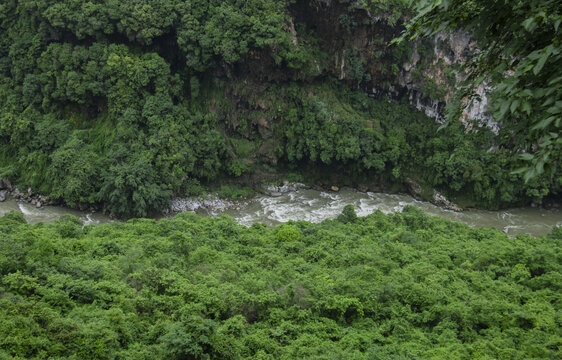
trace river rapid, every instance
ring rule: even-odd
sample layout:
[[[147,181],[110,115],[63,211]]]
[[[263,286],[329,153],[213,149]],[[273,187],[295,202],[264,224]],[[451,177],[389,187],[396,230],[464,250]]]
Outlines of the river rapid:
[[[558,210],[548,210],[532,207],[508,209],[497,211],[475,210],[471,209],[460,212],[456,212],[438,207],[430,203],[416,200],[409,195],[362,192],[345,188],[337,192],[326,192],[307,189],[301,189],[276,196],[258,195],[250,199],[232,203],[228,206],[210,208],[201,207],[195,211],[201,215],[216,216],[226,213],[241,224],[248,226],[256,222],[274,225],[291,220],[301,220],[316,222],[335,217],[340,214],[345,205],[353,204],[359,216],[365,216],[378,210],[387,213],[399,212],[406,206],[410,205],[418,208],[431,216],[439,216],[475,227],[494,227],[512,236],[519,234],[528,234],[536,236],[549,234],[554,226],[562,226],[562,213]],[[112,221],[101,213],[83,212],[62,207],[46,206],[38,209],[30,204],[17,202],[12,199],[0,203],[0,215],[13,210],[22,212],[29,223],[47,222],[52,221],[65,214],[70,214],[78,217],[86,224],[97,224]]]

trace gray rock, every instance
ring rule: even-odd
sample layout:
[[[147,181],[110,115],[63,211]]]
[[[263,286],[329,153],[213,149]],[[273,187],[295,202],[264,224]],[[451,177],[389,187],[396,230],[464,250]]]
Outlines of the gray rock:
[[[7,196],[7,190],[3,190],[1,191],[0,192],[0,202],[4,202],[6,200]]]
[[[443,207],[447,209],[459,212],[463,211],[463,209],[457,205],[447,199],[446,198],[445,196],[438,192],[439,191],[434,190],[434,191],[431,202],[436,205],[439,206]]]
[[[0,179],[0,189],[6,189],[11,190],[12,186],[10,181],[6,178],[2,179]]]
[[[286,193],[298,191],[300,189],[308,188],[306,186],[306,185],[299,183],[290,183],[286,181],[281,185],[273,185],[271,184],[267,185],[263,185],[262,188],[271,196],[279,196]]]
[[[35,206],[37,207],[35,208],[41,208],[42,206],[41,202],[37,201],[39,202],[36,202]]]
[[[17,199],[21,199],[23,196],[23,195],[19,189],[17,188],[15,188],[12,192],[12,196]]]
[[[367,185],[363,184],[358,184],[357,186],[357,190],[364,193],[368,192],[369,189]]]

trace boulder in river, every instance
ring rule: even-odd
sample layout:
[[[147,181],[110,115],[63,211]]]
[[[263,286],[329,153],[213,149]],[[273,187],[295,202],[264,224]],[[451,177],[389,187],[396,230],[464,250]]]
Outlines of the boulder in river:
[[[7,190],[3,190],[1,191],[0,192],[0,202],[4,202],[6,200],[7,196]]]
[[[23,195],[19,189],[17,188],[15,188],[12,192],[12,196],[17,199],[21,199],[23,196]]]
[[[331,191],[338,192],[339,192],[340,188],[339,190],[339,187],[338,187],[334,185],[335,186],[331,186]]]
[[[434,191],[431,202],[436,205],[451,210],[459,212],[464,211],[461,207],[454,203],[448,200],[445,196],[438,192],[438,191],[434,190]]]
[[[357,190],[364,193],[368,192],[369,189],[367,185],[363,184],[358,184],[357,186]]]

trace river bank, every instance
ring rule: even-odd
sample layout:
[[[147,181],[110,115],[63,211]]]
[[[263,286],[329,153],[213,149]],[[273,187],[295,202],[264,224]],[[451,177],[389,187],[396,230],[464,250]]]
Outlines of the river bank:
[[[413,206],[432,216],[437,216],[460,222],[473,227],[494,227],[512,236],[519,234],[528,234],[536,236],[545,235],[551,232],[553,227],[562,225],[562,214],[560,210],[528,207],[507,209],[496,211],[469,209],[459,212],[443,208],[425,201],[417,200],[410,195],[369,192],[363,192],[350,188],[342,188],[337,191],[312,189],[303,185],[286,184],[275,187],[266,187],[265,191],[250,198],[238,200],[219,198],[215,195],[210,195],[180,199],[174,199],[171,206],[163,217],[171,217],[178,213],[190,211],[203,216],[219,216],[226,213],[239,223],[248,226],[257,222],[272,226],[283,222],[304,220],[312,222],[318,222],[339,216],[345,205],[352,204],[355,208],[358,215],[364,216],[377,211],[381,211],[388,214],[402,211],[407,206]],[[110,218],[98,212],[88,210],[82,211],[56,206],[43,206],[39,208],[28,203],[11,198],[0,204],[0,216],[9,211],[21,211],[29,223],[48,222],[53,221],[66,214],[77,216],[86,224],[96,224],[114,221]]]

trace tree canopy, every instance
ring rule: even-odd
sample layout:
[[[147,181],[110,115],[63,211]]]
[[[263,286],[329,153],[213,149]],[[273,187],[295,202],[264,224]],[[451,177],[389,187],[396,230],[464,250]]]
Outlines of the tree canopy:
[[[85,227],[70,215],[50,224],[27,225],[21,213],[9,213],[0,219],[0,358],[155,359],[377,359],[419,358],[456,359],[559,359],[562,342],[560,329],[562,302],[562,229],[558,228],[548,237],[508,236],[494,229],[476,229],[438,218],[430,218],[412,207],[392,216],[377,212],[366,217],[357,217],[352,207],[347,207],[339,218],[321,223],[292,222],[269,229],[259,223],[247,228],[227,217],[205,218],[185,212],[170,220],[135,220]]]

